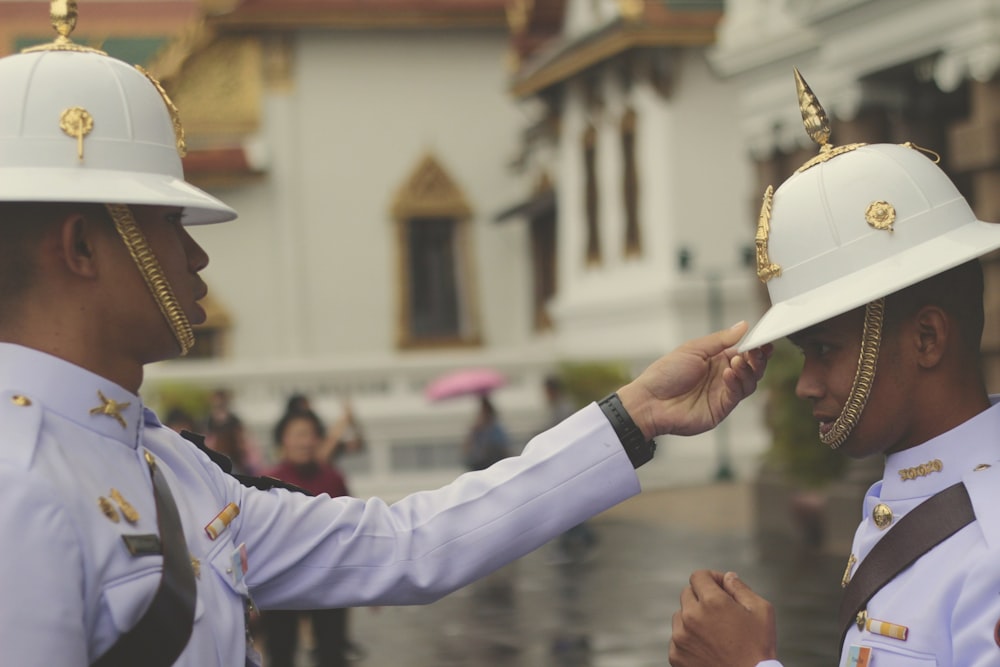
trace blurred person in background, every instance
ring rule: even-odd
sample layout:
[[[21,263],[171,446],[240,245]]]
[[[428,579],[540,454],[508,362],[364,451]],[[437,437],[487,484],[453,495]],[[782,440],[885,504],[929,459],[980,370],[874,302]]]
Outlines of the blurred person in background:
[[[274,433],[280,453],[280,461],[275,467],[267,471],[267,475],[295,485],[316,496],[325,494],[331,497],[348,496],[349,492],[343,474],[319,456],[321,446],[325,439],[325,428],[318,415],[298,402],[292,411],[284,414],[275,427]],[[269,667],[294,667],[301,619],[308,618],[311,624],[316,667],[343,667],[346,663],[347,608],[304,611],[285,611],[273,610],[262,613]]]
[[[510,437],[501,422],[499,416],[488,395],[484,394],[480,398],[480,406],[475,420],[463,443],[463,453],[466,466],[468,470],[482,470],[511,455],[511,448]]]

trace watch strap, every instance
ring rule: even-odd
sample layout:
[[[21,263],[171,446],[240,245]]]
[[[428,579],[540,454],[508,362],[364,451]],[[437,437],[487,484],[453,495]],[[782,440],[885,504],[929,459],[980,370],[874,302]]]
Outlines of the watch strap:
[[[634,468],[638,468],[652,459],[657,445],[653,439],[647,440],[622,404],[615,391],[599,401],[599,406],[611,424]]]

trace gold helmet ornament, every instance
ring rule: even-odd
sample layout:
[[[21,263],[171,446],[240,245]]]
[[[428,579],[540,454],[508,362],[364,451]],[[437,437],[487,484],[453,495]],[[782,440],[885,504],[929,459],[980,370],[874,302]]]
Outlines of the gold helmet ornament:
[[[821,440],[833,448],[842,444],[860,419],[876,370],[884,307],[883,297],[1000,247],[1000,225],[979,221],[952,182],[926,153],[911,143],[830,145],[830,126],[824,109],[796,69],[795,76],[804,126],[821,151],[774,191],[768,187],[755,234],[758,276],[766,285],[772,305],[738,345],[743,352],[797,332],[861,306],[866,307],[861,354],[852,393],[839,418]]]
[[[0,201],[97,203],[104,204],[185,354],[194,342],[192,329],[132,215],[129,205],[177,206],[183,209],[183,224],[213,223],[234,219],[237,213],[221,201],[184,181],[181,159],[184,149],[183,131],[176,109],[158,83],[141,69],[70,40],[77,18],[76,0],[53,0],[49,9],[57,36],[55,41],[0,59],[0,196]]]

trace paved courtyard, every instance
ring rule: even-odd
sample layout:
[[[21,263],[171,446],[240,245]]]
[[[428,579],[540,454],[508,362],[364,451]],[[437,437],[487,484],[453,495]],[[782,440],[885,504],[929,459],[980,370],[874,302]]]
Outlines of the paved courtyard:
[[[745,483],[729,483],[670,489],[643,494],[599,516],[590,523],[601,539],[595,554],[583,563],[553,564],[549,545],[479,582],[429,606],[352,610],[352,636],[367,649],[367,658],[356,664],[377,667],[665,667],[671,618],[691,570],[703,567],[737,570],[748,583],[775,603],[779,626],[779,656],[789,667],[827,667],[835,662],[837,631],[834,625],[843,562],[797,547],[778,559],[764,560],[750,533],[752,493]]]

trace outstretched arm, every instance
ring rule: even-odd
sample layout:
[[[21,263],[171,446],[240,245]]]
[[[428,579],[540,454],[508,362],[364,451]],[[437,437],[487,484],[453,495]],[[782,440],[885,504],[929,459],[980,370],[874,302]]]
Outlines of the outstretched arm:
[[[657,435],[693,435],[712,429],[727,416],[741,400],[753,393],[763,374],[772,350],[770,345],[741,354],[736,353],[735,346],[748,328],[744,321],[732,327],[688,342],[654,362],[637,378],[619,390],[618,394],[622,404],[647,439]]]

